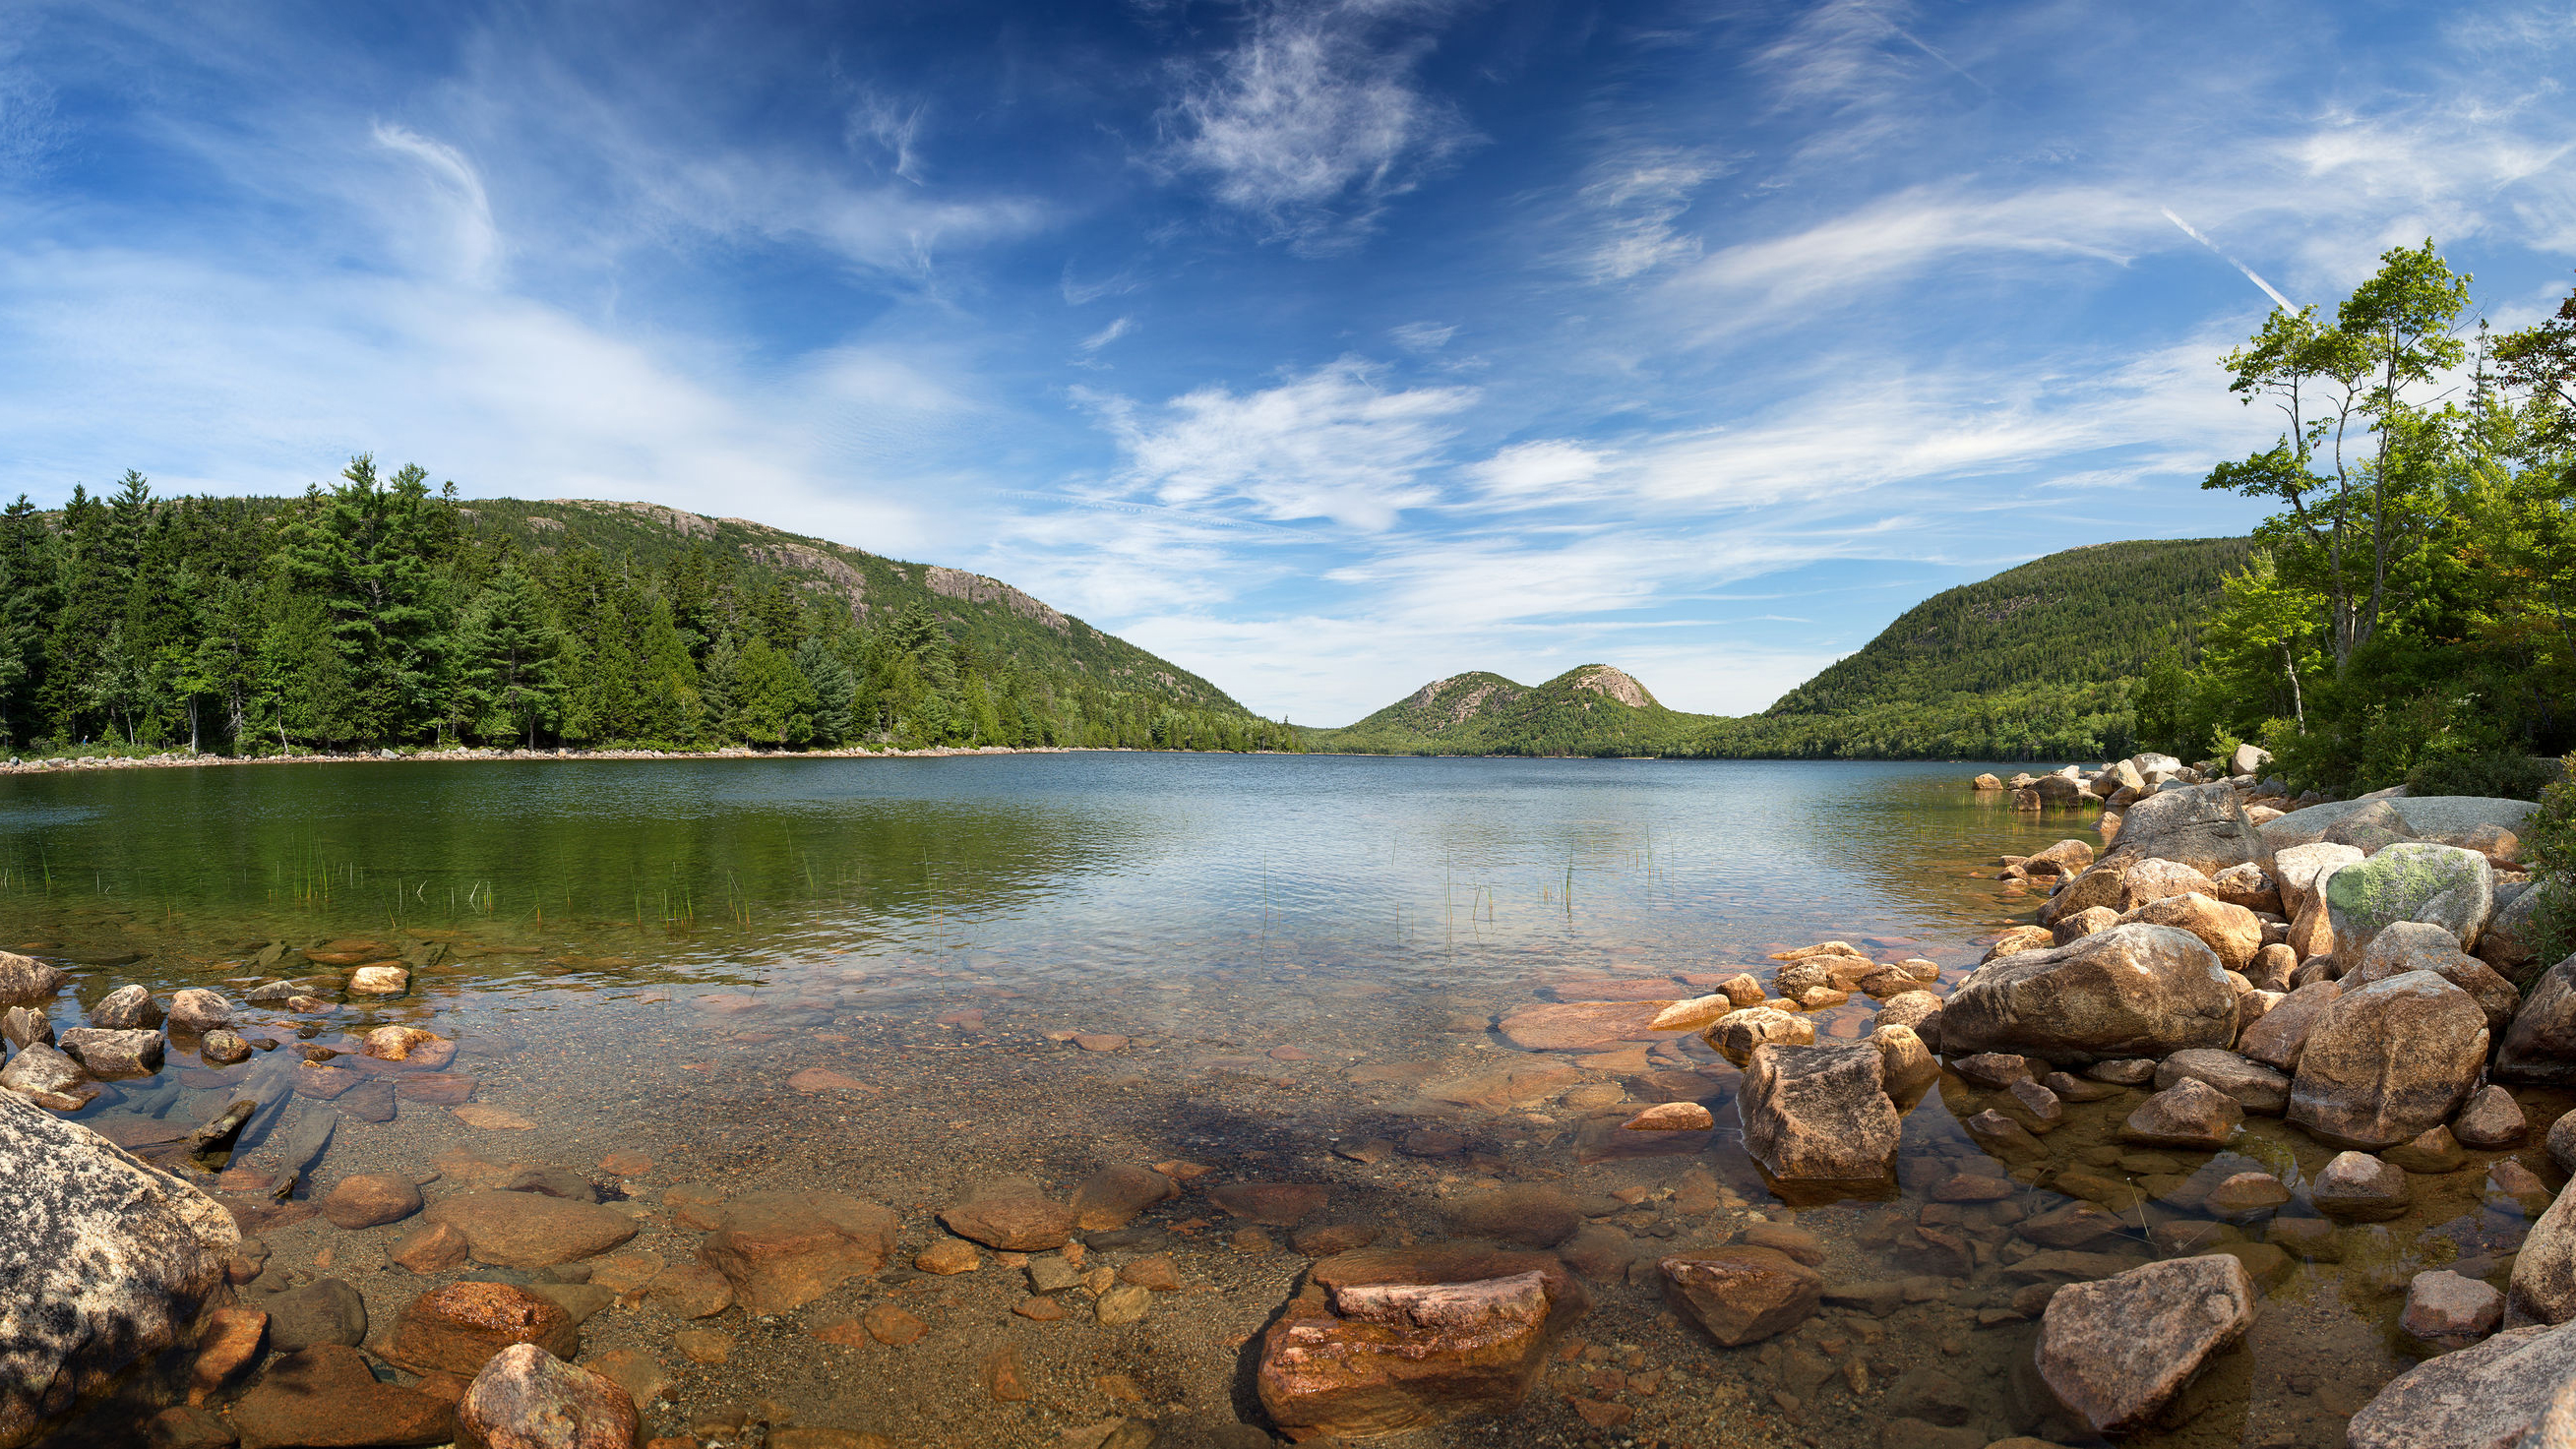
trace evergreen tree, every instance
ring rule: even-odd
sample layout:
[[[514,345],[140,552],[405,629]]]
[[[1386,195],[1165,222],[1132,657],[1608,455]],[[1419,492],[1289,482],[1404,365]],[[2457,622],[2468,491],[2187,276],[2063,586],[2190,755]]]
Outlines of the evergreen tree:
[[[539,729],[554,725],[561,701],[557,664],[561,645],[540,586],[514,555],[506,559],[486,589],[472,602],[459,629],[458,715],[474,720],[474,728],[484,739],[520,743],[534,750]]]

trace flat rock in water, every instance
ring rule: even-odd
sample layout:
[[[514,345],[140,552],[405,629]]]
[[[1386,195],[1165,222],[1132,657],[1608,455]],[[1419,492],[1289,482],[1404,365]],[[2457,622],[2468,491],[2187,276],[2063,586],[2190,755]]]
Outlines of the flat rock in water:
[[[1180,1196],[1178,1183],[1151,1168],[1134,1165],[1113,1165],[1089,1176],[1076,1189],[1072,1204],[1076,1228],[1086,1232],[1121,1229],[1151,1205]]]
[[[382,1357],[417,1373],[444,1372],[468,1379],[481,1371],[494,1355],[515,1344],[535,1344],[556,1355],[567,1358],[579,1352],[579,1334],[572,1317],[561,1306],[513,1285],[485,1282],[459,1282],[425,1292],[404,1308],[382,1349]]]
[[[699,1245],[702,1261],[724,1275],[747,1312],[757,1314],[783,1313],[816,1300],[852,1276],[876,1274],[893,1252],[898,1219],[888,1207],[839,1193],[779,1191],[745,1194],[728,1202],[719,1215],[717,1228]]]
[[[272,1350],[284,1353],[321,1345],[356,1346],[364,1342],[369,1324],[364,1299],[352,1285],[338,1278],[324,1278],[307,1285],[253,1300],[270,1315],[269,1339]]]
[[[1425,1083],[1419,1090],[1426,1099],[1462,1106],[1496,1110],[1533,1104],[1551,1097],[1585,1080],[1582,1072],[1569,1064],[1542,1059]]]
[[[1325,1208],[1330,1190],[1321,1184],[1272,1183],[1233,1183],[1209,1189],[1209,1199],[1232,1216],[1269,1226],[1292,1227]]]
[[[1745,1066],[1756,1048],[1771,1044],[1798,1046],[1813,1044],[1816,1034],[1812,1019],[1773,1006],[1755,1006],[1727,1013],[1704,1030],[1703,1041],[1736,1067]]]
[[[1661,999],[1632,1002],[1578,1003],[1546,1005],[1527,1008],[1504,1017],[1498,1025],[1505,1038],[1526,1051],[1598,1051],[1614,1043],[1639,1038],[1651,1030],[1654,1019],[1673,1001],[1670,994]]]
[[[593,1204],[568,1201],[532,1192],[476,1191],[445,1198],[428,1205],[426,1220],[451,1225],[466,1237],[475,1261],[506,1267],[544,1267],[590,1257],[626,1242],[636,1234],[636,1223],[620,1214]]]
[[[2096,1433],[2120,1433],[2146,1426],[2217,1354],[2240,1339],[2255,1319],[2256,1286],[2237,1257],[2213,1255],[2147,1264],[2098,1281],[2068,1284],[2049,1298],[2035,1355],[2040,1375],[2057,1397]]]
[[[1734,1347],[1766,1339],[1796,1328],[1814,1314],[1823,1300],[1823,1278],[1812,1268],[1776,1249],[1745,1245],[1665,1258],[1659,1266],[1670,1300],[1723,1347]]]
[[[418,1390],[378,1382],[357,1349],[332,1343],[300,1350],[273,1361],[233,1409],[232,1421],[243,1449],[282,1449],[330,1445],[405,1446],[445,1444],[455,1436],[452,1404]]]
[[[1544,993],[1557,1002],[1669,1002],[1678,994],[1679,984],[1671,977],[1650,978],[1598,978],[1553,982],[1544,988]]]
[[[8,1183],[7,1229],[0,1238],[0,1384],[0,1442],[26,1443],[78,1395],[104,1389],[135,1363],[175,1343],[225,1281],[225,1263],[241,1240],[232,1219],[206,1195],[141,1163],[86,1129],[0,1092],[0,1182]]]
[[[2200,1081],[2237,1101],[2248,1112],[2278,1116],[2286,1110],[2291,1079],[2278,1070],[2230,1051],[2211,1048],[2198,1048],[2175,1053],[2158,1064],[2154,1084],[2160,1092],[2188,1079]]]
[[[1077,1225],[1073,1207],[1049,1198],[1034,1178],[1015,1176],[988,1181],[976,1187],[965,1199],[939,1212],[940,1220],[952,1233],[995,1250],[1023,1252],[1047,1251],[1064,1245]]]
[[[1264,1332],[1255,1377],[1255,1393],[1272,1421],[1298,1439],[1327,1435],[1363,1439],[1430,1427],[1465,1414],[1507,1409],[1522,1400],[1544,1363],[1549,1334],[1565,1315],[1548,1274],[1534,1270],[1482,1280],[1356,1285],[1335,1290],[1331,1305],[1301,1296]]]

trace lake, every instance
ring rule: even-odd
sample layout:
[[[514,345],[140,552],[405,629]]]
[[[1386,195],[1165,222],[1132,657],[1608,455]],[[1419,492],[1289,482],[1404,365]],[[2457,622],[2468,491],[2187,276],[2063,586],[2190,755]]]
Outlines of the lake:
[[[2216,1175],[2259,1168],[2298,1184],[2331,1154],[2265,1118],[2223,1155],[2138,1153],[2112,1137],[2139,1094],[2073,1107],[2040,1166],[1989,1163],[1955,1124],[1997,1100],[1951,1075],[1907,1114],[1903,1190],[1856,1200],[1783,1203],[1743,1153],[1727,1064],[1691,1036],[1519,1052],[1493,1021],[1612,982],[1775,969],[1772,953],[1832,938],[1957,979],[2040,901],[1995,879],[1994,858],[2093,833],[2089,817],[2017,815],[1966,788],[1982,765],[1426,759],[1073,753],[925,759],[441,762],[57,772],[0,777],[0,942],[70,968],[58,1027],[119,984],[217,987],[276,1052],[220,1071],[177,1049],[159,1077],[120,1083],[80,1118],[142,1144],[218,1113],[270,1064],[395,1023],[453,1042],[338,1099],[302,1090],[253,1124],[224,1175],[272,1253],[253,1294],[340,1278],[362,1295],[375,1338],[424,1287],[469,1274],[550,1287],[591,1275],[573,1268],[411,1271],[388,1260],[419,1220],[349,1232],[301,1210],[348,1173],[435,1174],[430,1200],[526,1166],[570,1169],[639,1227],[605,1276],[632,1281],[582,1323],[583,1347],[645,1390],[647,1431],[739,1443],[758,1422],[887,1435],[893,1444],[1049,1444],[1121,1417],[1155,1425],[1162,1445],[1243,1444],[1260,1333],[1297,1290],[1313,1248],[1432,1244],[1493,1226],[1496,1202],[1531,1220],[1566,1211],[1592,1302],[1520,1408],[1388,1442],[1977,1446],[2040,1425],[2030,1360],[2034,1242],[2021,1228],[2071,1201],[2045,1184],[2071,1166],[2123,1185],[2126,1226],[2073,1245],[2126,1258],[2250,1242],[2272,1282],[2249,1347],[2208,1375],[2155,1444],[2340,1445],[2344,1417],[2411,1361],[2393,1328],[2408,1273],[2465,1259],[2500,1283],[2522,1218],[2469,1185],[2422,1193],[2409,1217],[2269,1246],[2266,1223],[2215,1223],[2197,1207]],[[891,1268],[783,1312],[686,1319],[650,1290],[653,1270],[696,1261],[688,1203],[752,1190],[823,1188],[888,1206],[900,1224]],[[1099,1323],[1100,1283],[1032,1293],[1031,1264],[988,1251],[955,1275],[910,1266],[942,1233],[935,1216],[995,1177],[1032,1176],[1057,1200],[1102,1168],[1158,1163],[1189,1189],[1090,1239],[1079,1275],[1167,1258],[1176,1281],[1135,1323]],[[1807,1235],[1833,1297],[1795,1333],[1724,1349],[1667,1309],[1654,1261],[1740,1236],[1760,1220]],[[305,1010],[241,1005],[252,984],[302,976],[328,986],[367,958],[408,963],[409,994]],[[285,1204],[265,1196],[307,1117],[340,1111],[327,1151]],[[1706,1100],[1714,1133],[1622,1132],[1644,1104]],[[1304,1213],[1229,1212],[1229,1184],[1309,1184]],[[1545,1093],[1452,1091],[1515,1066],[1548,1068]],[[2010,1183],[1981,1201],[1934,1201],[1928,1186],[1967,1171]],[[1865,1035],[1870,999],[1815,1013],[1820,1036]]]

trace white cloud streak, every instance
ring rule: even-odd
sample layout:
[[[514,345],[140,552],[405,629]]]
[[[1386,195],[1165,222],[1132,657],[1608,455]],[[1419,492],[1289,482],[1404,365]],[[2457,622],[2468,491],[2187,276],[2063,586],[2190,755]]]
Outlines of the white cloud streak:
[[[1256,219],[1273,236],[1309,253],[1342,249],[1372,230],[1383,207],[1476,138],[1454,107],[1422,90],[1413,73],[1430,43],[1415,27],[1444,18],[1448,7],[1437,0],[1268,0],[1255,8],[1244,40],[1191,80],[1164,114],[1163,163],[1175,171],[1205,177],[1216,200]]]

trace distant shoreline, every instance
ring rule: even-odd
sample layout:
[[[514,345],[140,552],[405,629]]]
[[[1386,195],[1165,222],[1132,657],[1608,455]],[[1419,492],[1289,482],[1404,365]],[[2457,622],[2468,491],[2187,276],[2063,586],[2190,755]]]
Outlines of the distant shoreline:
[[[987,747],[932,747],[916,750],[847,748],[800,751],[764,751],[741,747],[701,751],[667,751],[629,748],[512,750],[458,749],[393,753],[369,752],[247,756],[178,752],[149,756],[58,757],[0,762],[0,775],[51,774],[98,770],[193,768],[227,766],[641,760],[895,758],[932,758],[1043,753],[1274,753],[1278,752],[1146,751],[1123,747]]]

